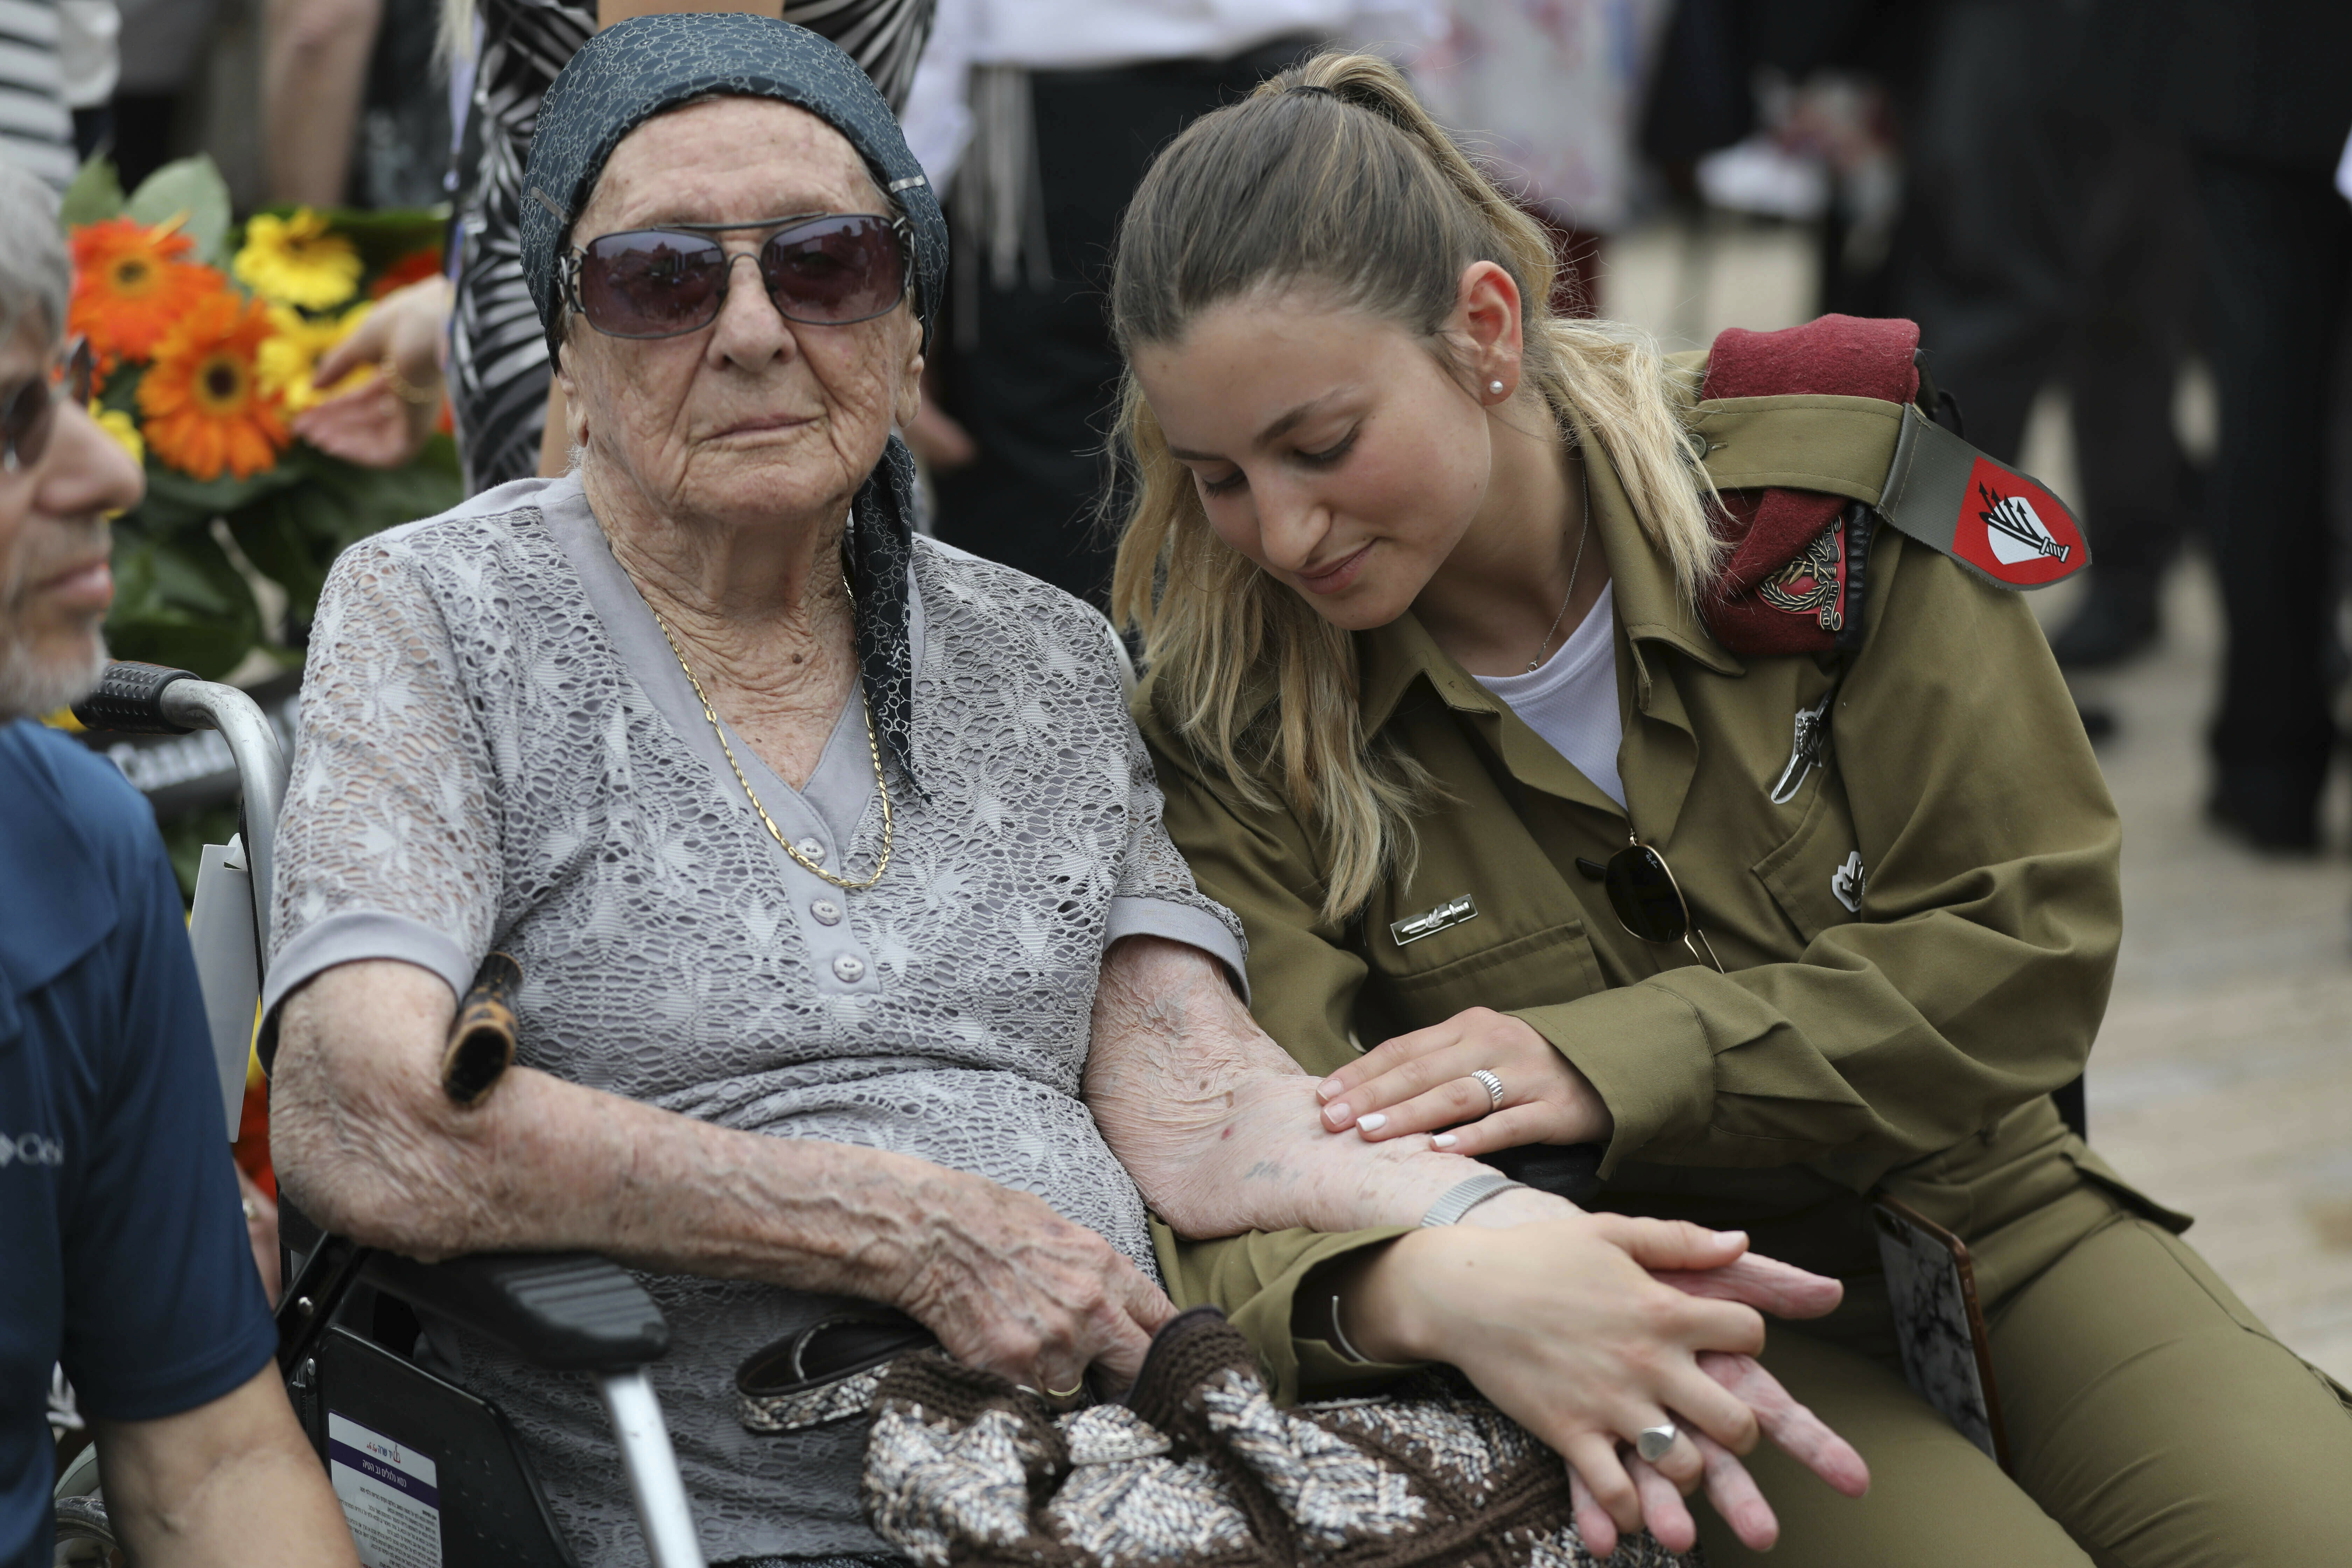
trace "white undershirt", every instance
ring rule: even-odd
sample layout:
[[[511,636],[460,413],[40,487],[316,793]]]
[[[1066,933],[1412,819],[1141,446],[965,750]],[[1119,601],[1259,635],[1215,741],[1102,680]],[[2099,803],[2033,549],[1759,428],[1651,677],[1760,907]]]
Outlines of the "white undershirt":
[[[1614,666],[1613,584],[1608,585],[1559,650],[1533,673],[1502,677],[1475,677],[1482,686],[1507,703],[1519,718],[1622,808],[1626,802],[1617,761],[1623,732]]]

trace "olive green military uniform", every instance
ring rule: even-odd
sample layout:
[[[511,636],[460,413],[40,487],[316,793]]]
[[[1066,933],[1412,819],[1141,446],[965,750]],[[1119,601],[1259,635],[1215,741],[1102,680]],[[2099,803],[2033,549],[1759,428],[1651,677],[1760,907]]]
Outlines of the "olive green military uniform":
[[[2061,1124],[2048,1094],[2081,1073],[2105,1007],[2120,934],[2116,815],[2042,637],[2021,596],[1980,584],[1936,552],[1882,529],[1870,562],[1865,641],[1834,700],[1832,751],[1783,805],[1769,798],[1791,755],[1796,717],[1832,688],[1829,657],[1731,658],[1684,607],[1604,459],[1590,471],[1595,536],[1613,572],[1623,811],[1438,648],[1412,616],[1356,637],[1365,731],[1420,760],[1444,792],[1419,820],[1419,865],[1343,925],[1319,914],[1324,848],[1291,813],[1249,806],[1161,722],[1148,679],[1136,702],[1168,799],[1167,824],[1202,887],[1244,921],[1255,1017],[1311,1073],[1332,1072],[1366,1046],[1481,1005],[1521,1016],[1589,1077],[1614,1116],[1601,1207],[1749,1229],[1758,1250],[1847,1280],[1847,1303],[1819,1324],[1775,1324],[1764,1361],[1871,1463],[1871,1496],[1846,1500],[1775,1452],[1750,1461],[1785,1527],[1773,1561],[1803,1565],[2352,1563],[2352,1423],[2340,1391],[2284,1350],[2177,1237],[2189,1222],[2136,1193]],[[2013,1484],[1903,1384],[1864,1194],[1881,1186],[1965,1237],[1973,1254],[2017,1477]],[[1160,1247],[1178,1304],[1217,1303],[1252,1337],[1285,1396],[1343,1392],[1371,1375],[1290,1329],[1293,1294],[1320,1262],[1399,1232],[1290,1232]],[[1719,484],[1794,484],[1874,500],[1893,448],[1885,404],[1793,397],[1701,421]],[[1665,856],[1727,974],[1627,934],[1576,859],[1604,860],[1627,841],[1628,825]],[[1390,925],[1467,895],[1475,916],[1402,946]],[[1702,1536],[1717,1568],[1751,1558],[1705,1510]]]

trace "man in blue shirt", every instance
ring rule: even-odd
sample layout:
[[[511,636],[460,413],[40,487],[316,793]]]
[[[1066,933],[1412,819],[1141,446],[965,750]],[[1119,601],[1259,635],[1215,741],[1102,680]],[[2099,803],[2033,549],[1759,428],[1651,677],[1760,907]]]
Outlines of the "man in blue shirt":
[[[275,1373],[273,1331],[249,1250],[176,886],[146,804],[102,759],[28,720],[89,691],[104,659],[99,629],[112,594],[106,515],[140,499],[140,469],[70,397],[50,391],[70,278],[50,195],[27,174],[0,162],[0,1568],[47,1568],[51,1556],[54,1452],[45,1414],[53,1365],[61,1362],[95,1427],[109,1516],[132,1559],[143,1564],[355,1564],[353,1547],[322,1468],[306,1443]]]

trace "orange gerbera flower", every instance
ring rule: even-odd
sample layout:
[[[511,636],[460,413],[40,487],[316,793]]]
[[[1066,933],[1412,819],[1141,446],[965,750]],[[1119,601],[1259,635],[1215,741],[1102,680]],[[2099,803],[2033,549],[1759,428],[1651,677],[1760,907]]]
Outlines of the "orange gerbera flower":
[[[291,438],[278,400],[263,390],[257,363],[258,349],[274,331],[265,306],[226,294],[202,300],[160,344],[136,394],[150,449],[158,458],[202,480],[216,479],[224,469],[244,479],[270,468]]]
[[[192,240],[168,226],[148,227],[125,217],[95,222],[74,231],[70,241],[77,276],[68,310],[68,332],[87,337],[102,363],[110,366],[124,358],[145,359],[197,299],[226,289],[226,279],[216,270],[189,261],[194,248]]]

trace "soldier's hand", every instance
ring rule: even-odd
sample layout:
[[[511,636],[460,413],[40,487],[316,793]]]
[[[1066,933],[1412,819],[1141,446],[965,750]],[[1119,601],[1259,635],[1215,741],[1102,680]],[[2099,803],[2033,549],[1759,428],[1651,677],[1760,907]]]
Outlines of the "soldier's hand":
[[[1474,1155],[1528,1143],[1569,1144],[1606,1142],[1613,1131],[1613,1118],[1588,1079],[1529,1025],[1512,1016],[1476,1006],[1433,1026],[1391,1038],[1323,1081],[1318,1088],[1325,1127],[1336,1132],[1352,1126],[1367,1140],[1379,1141],[1417,1132],[1436,1132],[1433,1144],[1449,1152]],[[1493,1074],[1504,1089],[1499,1107],[1484,1083],[1471,1075],[1482,1068]]]

